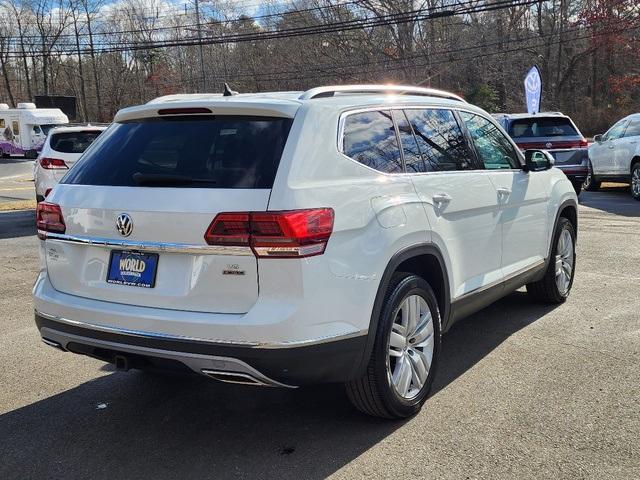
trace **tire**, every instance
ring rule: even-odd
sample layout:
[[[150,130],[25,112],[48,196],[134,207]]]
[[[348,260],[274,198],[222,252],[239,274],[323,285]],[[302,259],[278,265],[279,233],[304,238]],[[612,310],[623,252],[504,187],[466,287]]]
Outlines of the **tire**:
[[[441,321],[437,301],[432,289],[426,281],[417,275],[406,273],[396,273],[392,279],[386,293],[377,327],[373,350],[365,373],[362,377],[346,384],[347,395],[352,403],[359,411],[372,416],[392,419],[407,418],[419,412],[426,399],[431,388],[436,371],[441,344]],[[408,318],[418,318],[415,336],[403,335]],[[420,315],[409,315],[417,309]],[[429,352],[431,352],[431,360],[429,365]],[[407,384],[407,375],[411,376]],[[404,347],[399,346],[404,341]]]
[[[583,184],[583,182],[579,182],[573,181],[572,184],[577,197],[578,196],[579,196],[582,190]]]
[[[544,276],[541,280],[533,283],[527,284],[526,288],[529,295],[536,300],[544,303],[553,304],[559,304],[565,302],[570,292],[575,274],[576,257],[575,250],[575,244],[576,236],[574,227],[568,219],[564,217],[560,217],[554,234],[549,264]],[[561,268],[563,273],[557,274],[556,269],[559,260],[561,263]],[[567,265],[570,265],[570,273],[560,278],[558,278],[566,272]],[[570,247],[565,247],[566,243],[561,243],[561,237],[563,242],[570,241]]]
[[[630,189],[632,197],[636,200],[640,202],[640,162],[636,162],[633,166],[631,170],[631,176]]]
[[[596,180],[593,175],[593,168],[591,162],[589,162],[588,171],[587,177],[583,183],[583,187],[585,191],[596,191],[600,188],[601,182]]]

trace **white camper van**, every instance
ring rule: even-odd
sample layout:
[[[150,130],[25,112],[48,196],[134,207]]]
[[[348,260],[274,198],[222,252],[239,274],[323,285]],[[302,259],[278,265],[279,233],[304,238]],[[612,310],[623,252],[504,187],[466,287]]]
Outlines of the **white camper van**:
[[[34,159],[42,148],[48,132],[53,127],[69,123],[68,117],[60,109],[54,108],[38,108],[32,103],[18,103],[17,108],[12,109],[6,104],[0,104],[0,155],[4,157],[9,156],[26,156]]]

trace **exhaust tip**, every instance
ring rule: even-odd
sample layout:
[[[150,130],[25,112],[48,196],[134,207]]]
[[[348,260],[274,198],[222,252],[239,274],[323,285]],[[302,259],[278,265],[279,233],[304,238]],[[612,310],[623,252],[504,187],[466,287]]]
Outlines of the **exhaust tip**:
[[[238,372],[221,371],[204,369],[200,371],[205,375],[216,380],[228,383],[261,386],[272,386],[260,380],[249,374]]]
[[[47,345],[55,348],[62,351],[66,351],[59,342],[42,337],[41,339],[43,343],[45,343]]]

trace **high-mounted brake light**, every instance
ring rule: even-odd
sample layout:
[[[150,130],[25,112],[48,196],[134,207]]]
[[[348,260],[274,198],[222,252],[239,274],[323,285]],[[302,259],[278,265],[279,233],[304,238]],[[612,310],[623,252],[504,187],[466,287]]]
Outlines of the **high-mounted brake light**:
[[[47,169],[68,169],[67,164],[62,159],[43,157],[39,161],[42,168]]]
[[[209,108],[201,107],[191,107],[189,108],[173,108],[159,109],[158,112],[159,115],[169,115],[202,114],[210,114],[213,112]]]
[[[299,258],[323,254],[333,229],[334,213],[332,208],[313,209],[273,212],[253,212],[221,213],[217,215],[205,233],[205,240],[209,245],[230,246],[250,246],[257,257],[264,257],[279,258],[288,257]]]
[[[36,222],[38,233],[38,237],[45,240],[47,232],[60,233],[65,233],[66,227],[60,206],[56,204],[44,201],[37,204],[36,217]]]

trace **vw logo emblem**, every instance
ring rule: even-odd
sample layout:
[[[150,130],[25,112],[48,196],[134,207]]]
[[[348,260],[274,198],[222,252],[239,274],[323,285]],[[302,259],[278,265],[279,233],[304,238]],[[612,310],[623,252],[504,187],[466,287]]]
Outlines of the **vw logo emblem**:
[[[132,232],[133,228],[133,222],[130,216],[126,213],[122,213],[117,217],[116,222],[116,229],[121,235],[125,237],[129,236]]]
[[[552,143],[548,142],[547,144],[546,142],[546,148],[550,148],[552,147]]]

